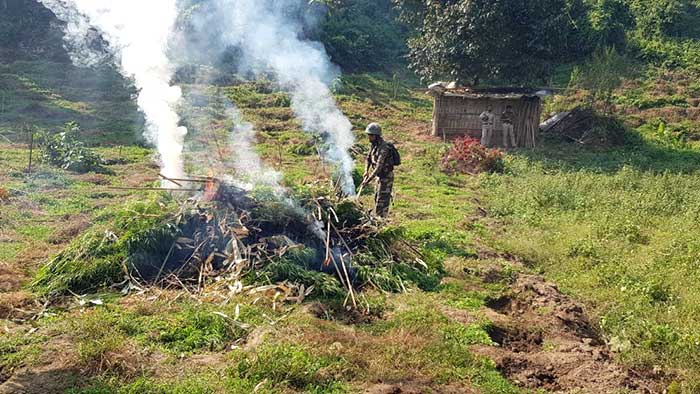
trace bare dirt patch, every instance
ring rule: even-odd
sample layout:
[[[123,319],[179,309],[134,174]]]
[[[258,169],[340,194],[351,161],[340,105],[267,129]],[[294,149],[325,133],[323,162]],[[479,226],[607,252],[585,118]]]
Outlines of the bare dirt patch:
[[[11,292],[0,292],[0,319],[17,320],[21,320],[30,318],[34,315],[33,311],[40,307],[40,306],[33,295],[24,291],[15,291]]]
[[[346,309],[341,306],[337,306],[325,305],[318,302],[314,302],[307,307],[308,312],[321,320],[336,321],[351,325],[354,324],[370,324],[375,321],[382,318],[382,312],[375,312],[367,313],[363,311],[355,309]]]
[[[0,386],[0,394],[37,394],[60,393],[75,386],[75,382],[79,381],[79,375],[77,370],[73,369],[67,369],[48,367],[20,374],[16,374]]]
[[[64,224],[56,229],[50,237],[49,242],[55,245],[63,244],[68,242],[79,235],[90,226],[91,223],[88,215],[77,215],[75,216],[69,216],[64,218],[65,220]]]
[[[592,324],[583,307],[560,292],[555,285],[538,276],[522,274],[513,285],[509,293],[487,303],[487,317],[494,322],[489,332],[492,340],[500,346],[477,346],[473,348],[476,353],[493,359],[503,374],[521,387],[565,393],[571,392],[584,393],[614,393],[623,390],[642,393],[660,393],[664,376],[648,376],[620,365],[615,362],[598,329]]]
[[[83,174],[75,177],[79,180],[97,185],[108,185],[110,182],[110,178],[104,174],[88,173],[87,174]]]
[[[80,371],[75,365],[76,356],[74,347],[63,338],[55,338],[46,349],[41,361],[33,367],[19,370],[0,385],[0,394],[37,394],[62,393],[71,388],[79,386],[80,378]]]
[[[0,292],[9,292],[20,288],[23,281],[26,277],[24,273],[7,266],[0,264]]]

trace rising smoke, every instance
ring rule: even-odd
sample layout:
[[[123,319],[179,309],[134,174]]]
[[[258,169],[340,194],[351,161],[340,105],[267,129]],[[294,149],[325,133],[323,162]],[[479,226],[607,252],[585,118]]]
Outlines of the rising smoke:
[[[162,172],[166,177],[180,178],[185,174],[182,159],[183,144],[187,130],[179,125],[180,119],[175,109],[182,96],[181,89],[170,84],[175,70],[167,55],[168,46],[178,15],[177,0],[38,0],[66,23],[66,35],[67,47],[77,65],[90,65],[102,60],[90,45],[89,34],[92,28],[97,30],[108,45],[112,55],[124,76],[133,80],[139,92],[137,103],[145,116],[147,124],[146,134],[147,140],[155,145],[160,155]]]
[[[348,152],[354,143],[351,123],[337,107],[329,87],[339,75],[339,69],[331,63],[322,44],[305,39],[311,18],[301,10],[309,9],[307,0],[188,0],[195,6],[187,10],[189,23],[197,25],[200,36],[196,44],[201,52],[214,49],[220,52],[235,48],[237,56],[235,60],[241,71],[250,72],[258,76],[271,74],[290,95],[293,110],[302,123],[304,130],[322,138],[324,157],[336,165],[343,192],[347,195],[355,195],[355,187],[352,176],[354,161]],[[182,97],[181,89],[170,84],[176,68],[168,57],[170,40],[178,17],[178,4],[188,4],[186,0],[39,0],[67,23],[66,39],[77,64],[89,64],[101,60],[85,39],[91,28],[96,29],[106,41],[123,74],[132,79],[139,90],[138,104],[147,119],[147,137],[157,147],[161,157],[163,174],[168,177],[181,177],[183,170],[182,153],[186,129],[179,126],[180,119],[174,109]],[[251,149],[249,155],[238,158],[240,170],[254,169],[260,160]],[[252,127],[241,122],[233,135],[251,142]],[[257,180],[268,178],[253,176]]]
[[[341,186],[346,195],[355,195],[355,187],[352,176],[354,161],[348,152],[355,142],[351,123],[338,108],[329,87],[339,74],[338,68],[331,63],[322,44],[304,39],[308,21],[299,11],[308,5],[306,0],[209,0],[196,10],[193,23],[199,26],[199,31],[208,31],[216,35],[207,42],[218,42],[223,46],[235,48],[240,56],[237,60],[243,71],[253,72],[257,76],[271,74],[291,96],[293,110],[300,120],[305,131],[322,137],[324,144],[324,157],[337,166]]]
[[[243,179],[251,184],[261,184],[269,187],[273,189],[278,196],[284,194],[281,189],[282,174],[263,163],[254,147],[257,142],[255,129],[251,123],[243,121],[240,112],[233,106],[226,108],[226,114],[233,122],[233,127],[230,140],[231,148],[236,154],[236,159],[233,164],[239,179]]]
[[[312,214],[304,209],[291,198],[289,190],[282,185],[282,174],[264,162],[256,151],[257,139],[257,132],[252,124],[244,120],[239,109],[218,90],[206,89],[212,83],[206,76],[198,75],[195,84],[189,85],[185,95],[189,116],[184,117],[188,120],[193,141],[187,145],[188,158],[203,168],[208,167],[214,170],[216,175],[228,183],[248,191],[260,186],[273,194],[276,199],[284,203],[298,215],[307,219],[311,231],[321,240],[326,240],[326,235],[322,223],[315,219]],[[202,146],[196,147],[194,141],[200,141]],[[222,140],[222,135],[226,135],[224,147]],[[218,109],[211,112],[211,108]]]

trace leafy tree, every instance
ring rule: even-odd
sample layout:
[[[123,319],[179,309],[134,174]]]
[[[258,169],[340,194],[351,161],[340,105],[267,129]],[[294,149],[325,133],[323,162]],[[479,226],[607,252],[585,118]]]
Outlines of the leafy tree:
[[[574,60],[590,52],[587,9],[581,0],[438,0],[395,0],[402,20],[414,27],[417,34],[409,40],[411,68],[425,79],[447,78],[475,84],[485,80],[497,80],[501,82],[528,82],[534,80],[544,81],[558,62]]]
[[[386,71],[395,66],[404,64],[404,57],[408,50],[406,46],[408,28],[397,21],[398,14],[393,8],[391,0],[333,0],[325,2],[328,8],[328,13],[321,24],[319,38],[324,44],[333,61],[347,71]]]
[[[591,27],[592,39],[598,46],[614,46],[618,48],[624,48],[626,45],[626,32],[634,27],[634,20],[626,0],[590,0],[589,4],[588,19]]]
[[[39,137],[40,145],[42,148],[42,158],[49,164],[71,171],[82,173],[93,171],[96,172],[107,173],[111,172],[103,166],[104,162],[102,158],[92,150],[86,147],[84,143],[79,140],[80,126],[74,122],[69,122],[64,125],[63,130],[57,133],[42,133]]]
[[[637,32],[646,38],[655,37],[659,37],[665,35],[676,35],[679,31],[679,23],[685,14],[689,12],[691,5],[689,0],[629,0],[630,7],[635,17]]]

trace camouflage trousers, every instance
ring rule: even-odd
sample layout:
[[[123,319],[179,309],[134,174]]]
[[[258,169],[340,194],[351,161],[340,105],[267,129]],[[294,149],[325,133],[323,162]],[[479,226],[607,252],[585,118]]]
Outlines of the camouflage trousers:
[[[375,215],[382,217],[386,217],[388,216],[393,197],[394,174],[392,172],[385,177],[379,178],[377,182],[375,197]]]
[[[511,144],[510,146],[514,148],[517,146],[514,131],[514,125],[512,124],[507,123],[503,123],[503,147],[506,148]]]

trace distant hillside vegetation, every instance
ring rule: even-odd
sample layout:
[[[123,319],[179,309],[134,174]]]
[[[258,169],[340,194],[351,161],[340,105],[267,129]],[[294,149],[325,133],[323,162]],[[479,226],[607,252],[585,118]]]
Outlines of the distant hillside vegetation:
[[[6,63],[17,60],[39,59],[65,62],[69,60],[62,43],[62,28],[52,13],[37,1],[33,0],[0,0],[0,63]]]

